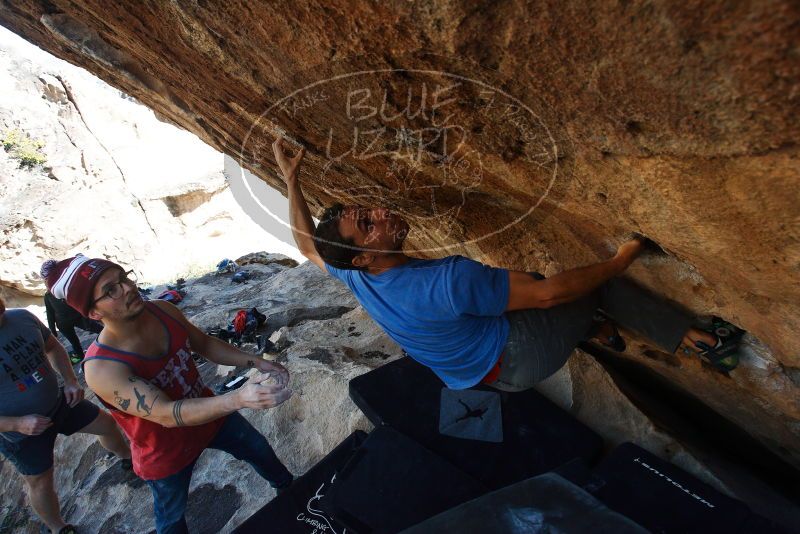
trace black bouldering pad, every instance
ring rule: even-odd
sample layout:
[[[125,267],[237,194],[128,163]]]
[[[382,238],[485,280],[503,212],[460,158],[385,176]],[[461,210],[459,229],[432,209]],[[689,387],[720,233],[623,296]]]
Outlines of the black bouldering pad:
[[[439,430],[440,398],[443,385],[435,373],[406,356],[351,380],[349,387],[350,395],[355,403],[376,426],[390,426],[411,438],[492,489],[512,484],[551,470],[575,458],[583,458],[591,462],[598,457],[603,443],[600,436],[535,391],[531,390],[519,393],[501,393],[503,436],[502,443],[462,439],[441,434]],[[484,385],[473,389],[497,391]]]
[[[403,534],[438,534],[448,532],[463,534],[484,534],[488,533],[521,534],[556,532],[627,534],[647,534],[646,530],[628,518],[612,510],[581,488],[554,473],[547,473],[500,489],[462,504],[403,531]]]
[[[611,454],[596,467],[584,488],[612,509],[626,516],[655,533],[690,533],[739,532],[752,513],[744,503],[723,494],[676,466],[659,458],[638,446],[631,443],[624,443],[613,450]]]
[[[488,488],[407,437],[388,427],[381,427],[374,430],[339,473],[321,501],[320,507],[350,530],[360,534],[379,533],[394,533],[485,493]]]
[[[233,531],[239,534],[273,532],[284,534],[342,533],[345,528],[319,509],[319,500],[329,488],[336,475],[367,437],[363,431],[356,431],[347,438],[302,476],[294,482],[290,489],[274,498]]]

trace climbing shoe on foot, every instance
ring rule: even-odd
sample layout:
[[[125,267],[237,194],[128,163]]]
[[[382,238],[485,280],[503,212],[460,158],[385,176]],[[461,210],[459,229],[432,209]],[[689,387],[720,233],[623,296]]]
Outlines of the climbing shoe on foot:
[[[593,318],[594,323],[590,332],[589,337],[593,339],[597,339],[604,347],[609,348],[617,352],[624,352],[626,348],[626,343],[620,334],[614,323],[608,318],[598,313]]]
[[[707,327],[701,329],[715,336],[717,341],[713,347],[701,341],[694,342],[699,351],[695,351],[700,358],[719,370],[725,372],[731,371],[737,367],[739,363],[739,356],[738,351],[742,336],[744,335],[745,331],[730,323],[729,323],[718,317],[712,317],[711,326]]]

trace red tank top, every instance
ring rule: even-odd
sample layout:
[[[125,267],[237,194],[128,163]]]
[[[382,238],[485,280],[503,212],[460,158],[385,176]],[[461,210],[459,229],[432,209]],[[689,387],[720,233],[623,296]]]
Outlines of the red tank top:
[[[121,411],[101,399],[130,441],[133,466],[137,475],[146,480],[162,479],[178,472],[198,458],[219,430],[225,418],[218,419],[202,425],[171,428]],[[158,358],[145,357],[137,354],[118,350],[95,341],[87,350],[84,362],[93,359],[114,360],[128,365],[134,374],[146,380],[163,391],[173,400],[185,398],[212,397],[213,393],[204,385],[192,358],[187,331],[182,324],[151,302],[145,302],[145,310],[158,318],[166,331],[168,339],[168,348],[165,354]]]

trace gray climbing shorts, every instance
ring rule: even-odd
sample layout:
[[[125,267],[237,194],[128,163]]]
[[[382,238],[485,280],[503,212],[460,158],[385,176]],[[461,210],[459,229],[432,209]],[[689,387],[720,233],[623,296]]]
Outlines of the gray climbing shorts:
[[[562,367],[579,343],[589,337],[596,311],[601,310],[619,325],[642,334],[670,354],[678,348],[686,331],[692,324],[692,319],[673,305],[651,294],[642,288],[623,278],[614,278],[589,295],[575,301],[545,309],[530,309],[505,313],[510,325],[509,335],[503,353],[498,378],[489,385],[503,391],[521,391],[529,388],[553,374]]]

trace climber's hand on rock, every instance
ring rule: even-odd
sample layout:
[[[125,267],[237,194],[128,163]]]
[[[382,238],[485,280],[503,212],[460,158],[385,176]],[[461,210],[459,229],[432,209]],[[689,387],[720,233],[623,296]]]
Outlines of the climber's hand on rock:
[[[627,241],[618,247],[615,257],[616,260],[624,264],[625,267],[629,266],[635,259],[641,255],[645,248],[646,238],[638,236]]]
[[[289,380],[289,372],[284,366],[279,363],[261,359],[257,362],[256,367],[263,373],[268,373],[275,381],[279,385],[284,387],[288,386]]]
[[[266,409],[274,407],[286,401],[292,394],[292,390],[279,384],[271,384],[267,383],[271,376],[270,373],[260,373],[251,377],[247,384],[234,392],[237,398],[239,408]]]
[[[279,137],[272,145],[276,160],[286,181],[288,182],[294,180],[296,177],[299,166],[305,153],[305,148],[301,147],[292,158],[287,154],[288,144],[283,137]]]

